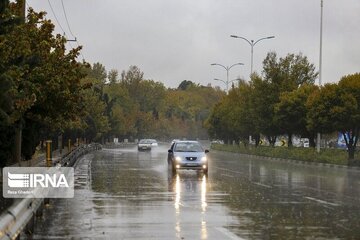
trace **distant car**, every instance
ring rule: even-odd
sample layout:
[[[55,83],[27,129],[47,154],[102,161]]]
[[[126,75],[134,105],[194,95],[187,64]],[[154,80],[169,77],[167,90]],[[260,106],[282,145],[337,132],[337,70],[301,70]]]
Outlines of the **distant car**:
[[[206,175],[208,172],[208,160],[206,155],[209,151],[204,149],[201,144],[197,141],[175,141],[171,146],[171,147],[168,151],[168,166],[174,174],[178,169],[187,169],[202,170]]]
[[[146,150],[151,150],[152,146],[152,141],[151,143],[150,139],[141,139],[138,144],[138,149],[139,151]]]
[[[158,142],[154,139],[149,139],[153,147],[154,147],[158,146]]]

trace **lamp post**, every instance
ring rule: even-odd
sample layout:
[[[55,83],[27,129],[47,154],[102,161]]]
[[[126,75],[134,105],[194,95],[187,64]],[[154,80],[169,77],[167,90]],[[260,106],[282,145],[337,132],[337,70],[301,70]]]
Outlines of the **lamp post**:
[[[224,81],[220,79],[215,78],[214,80],[221,81],[225,83],[226,85],[226,92],[228,92],[228,84],[234,81],[238,79],[236,79],[229,81],[229,70],[233,67],[237,65],[245,65],[242,63],[236,63],[232,65],[229,67],[230,66],[225,66],[221,64],[215,63],[214,63],[210,65],[215,66],[217,66],[215,65],[222,67],[226,70],[227,74],[226,77],[226,81]]]
[[[255,45],[259,42],[263,40],[275,38],[275,36],[270,36],[261,38],[256,40],[257,41],[252,40],[248,40],[247,38],[235,35],[230,35],[230,37],[235,38],[237,38],[245,40],[251,47],[251,68],[250,77],[252,76],[253,72],[253,49]],[[249,145],[252,141],[252,137],[250,134],[249,139]]]
[[[234,81],[241,80],[239,78],[228,81],[225,81],[221,79],[215,78],[214,79],[214,80],[223,82],[226,86],[227,90],[228,93],[228,87],[229,83],[233,82]]]
[[[320,23],[320,45],[319,62],[319,88],[322,84],[322,39],[323,21],[323,0],[321,0],[321,4]],[[320,148],[321,134],[319,133],[317,133],[317,150],[318,154],[320,152]]]
[[[242,39],[246,41],[251,47],[251,70],[250,77],[253,73],[253,49],[255,45],[259,42],[263,40],[275,38],[275,36],[270,36],[261,38],[255,41],[253,40],[249,40],[246,38],[240,36],[234,35],[230,35],[230,37]]]

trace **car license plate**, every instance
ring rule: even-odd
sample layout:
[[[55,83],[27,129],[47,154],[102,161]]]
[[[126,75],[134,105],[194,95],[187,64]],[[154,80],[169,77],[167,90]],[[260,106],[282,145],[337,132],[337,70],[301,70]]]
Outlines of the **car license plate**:
[[[198,164],[194,163],[188,163],[187,166],[198,166]]]

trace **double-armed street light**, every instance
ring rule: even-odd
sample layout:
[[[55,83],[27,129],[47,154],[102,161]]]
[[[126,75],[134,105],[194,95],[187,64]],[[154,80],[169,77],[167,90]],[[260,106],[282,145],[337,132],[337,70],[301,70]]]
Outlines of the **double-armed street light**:
[[[230,66],[225,66],[221,64],[215,63],[214,63],[210,65],[215,66],[217,66],[215,65],[222,67],[226,70],[227,74],[226,77],[226,81],[219,79],[215,78],[214,80],[221,81],[225,83],[226,85],[226,92],[228,92],[228,87],[229,83],[239,79],[236,79],[229,81],[229,70],[233,67],[237,65],[245,65],[242,63],[236,63],[232,65],[229,67]]]
[[[275,36],[270,36],[261,38],[255,41],[253,40],[248,40],[247,38],[235,35],[230,35],[230,37],[242,39],[246,41],[251,47],[251,70],[250,77],[253,73],[253,49],[255,45],[259,42],[263,40],[275,38]]]
[[[235,35],[230,35],[230,37],[235,38],[242,39],[246,41],[251,47],[251,66],[250,77],[252,76],[253,72],[253,49],[255,45],[259,42],[263,40],[275,38],[275,36],[271,36],[265,37],[258,39],[255,41],[251,39],[252,40],[248,40],[247,38]],[[252,140],[252,138],[250,135],[249,138],[249,144]]]
[[[228,81],[225,81],[221,79],[215,78],[214,79],[214,80],[223,82],[226,86],[226,90],[228,93],[228,87],[229,83],[236,81],[238,81],[242,79],[238,78]]]

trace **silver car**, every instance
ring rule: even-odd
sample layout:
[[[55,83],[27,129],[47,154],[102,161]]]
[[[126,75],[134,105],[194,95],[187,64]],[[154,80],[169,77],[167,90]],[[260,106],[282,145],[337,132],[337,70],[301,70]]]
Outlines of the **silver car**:
[[[206,175],[208,172],[208,160],[206,155],[209,151],[203,149],[202,145],[197,141],[177,141],[172,144],[170,149],[168,151],[168,165],[174,174],[177,169],[187,169],[202,170]]]
[[[152,146],[152,143],[150,139],[141,139],[138,144],[138,150],[140,151],[147,150],[151,150]]]

